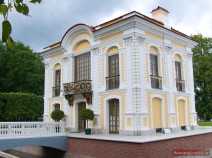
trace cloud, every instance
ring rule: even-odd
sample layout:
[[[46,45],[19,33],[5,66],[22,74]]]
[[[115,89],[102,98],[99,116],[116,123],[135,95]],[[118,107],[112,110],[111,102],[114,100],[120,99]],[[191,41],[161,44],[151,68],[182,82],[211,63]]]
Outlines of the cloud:
[[[188,35],[192,34],[201,33],[205,36],[212,36],[212,28],[211,30],[212,18],[211,12],[212,0],[194,0],[188,0],[179,2],[179,0],[129,0],[109,0],[105,1],[99,0],[60,0],[62,1],[54,0],[43,0],[43,2],[39,5],[30,4],[30,13],[31,17],[27,17],[14,12],[10,13],[9,19],[13,26],[13,31],[12,35],[15,40],[21,41],[25,44],[30,46],[33,50],[38,51],[42,51],[43,47],[50,45],[56,42],[60,41],[65,32],[72,26],[78,23],[84,23],[90,25],[95,26],[112,19],[132,11],[135,10],[141,13],[151,17],[151,13],[150,12],[158,6],[163,7],[169,11],[170,25]]]

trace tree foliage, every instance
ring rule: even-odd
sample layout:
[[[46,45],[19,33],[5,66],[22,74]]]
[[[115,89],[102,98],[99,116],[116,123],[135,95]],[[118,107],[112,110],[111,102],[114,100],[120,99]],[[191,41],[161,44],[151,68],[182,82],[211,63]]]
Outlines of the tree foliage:
[[[25,46],[20,42],[15,43],[15,48],[13,51],[6,45],[1,42],[0,43],[0,92],[19,92],[34,93],[39,95],[43,95],[44,87],[44,65],[42,62],[41,58],[38,54],[33,52],[28,46]]]
[[[65,115],[63,111],[61,110],[55,109],[51,114],[51,118],[56,121],[58,122],[63,119]]]
[[[15,11],[26,16],[29,16],[29,8],[27,4],[22,0],[0,0],[0,14],[1,14],[3,18],[2,27],[2,40],[3,42],[7,42],[11,49],[14,49],[14,44],[13,40],[10,35],[11,35],[12,31],[12,26],[9,21],[8,19],[9,15],[9,11],[10,13],[13,9],[17,10]],[[41,3],[42,0],[27,0],[31,3],[37,4],[35,3]]]
[[[43,98],[44,97],[33,94],[25,93],[0,93],[0,122],[5,121],[38,121],[38,119],[42,117],[43,111]]]
[[[88,109],[82,109],[84,110],[80,111],[80,119],[82,120],[86,120],[87,124],[86,122],[86,128],[88,128],[88,120],[91,120],[92,121],[94,117],[94,112],[92,110]]]
[[[194,86],[196,95],[195,97],[196,103],[196,107],[198,114],[199,117],[203,119],[208,120],[212,119],[212,38],[203,37],[201,34],[197,34],[192,37],[198,42],[198,44],[193,50],[193,58],[194,78]]]

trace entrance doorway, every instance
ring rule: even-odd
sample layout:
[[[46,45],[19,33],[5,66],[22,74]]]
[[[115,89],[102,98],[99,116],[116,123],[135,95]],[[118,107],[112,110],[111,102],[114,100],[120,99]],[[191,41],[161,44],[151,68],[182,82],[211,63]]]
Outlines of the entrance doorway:
[[[78,131],[81,132],[85,131],[86,125],[86,121],[85,120],[81,120],[80,117],[80,112],[84,109],[86,108],[86,103],[85,102],[81,102],[79,103],[78,104]]]
[[[109,133],[119,133],[119,100],[117,99],[113,99],[109,101]]]

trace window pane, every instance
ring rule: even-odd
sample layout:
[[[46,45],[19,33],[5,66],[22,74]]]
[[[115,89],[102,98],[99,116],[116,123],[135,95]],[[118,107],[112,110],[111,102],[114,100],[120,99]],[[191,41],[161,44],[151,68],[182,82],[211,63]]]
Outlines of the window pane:
[[[90,80],[90,53],[85,53],[87,54],[78,55],[80,56],[75,57],[75,81],[88,80]]]

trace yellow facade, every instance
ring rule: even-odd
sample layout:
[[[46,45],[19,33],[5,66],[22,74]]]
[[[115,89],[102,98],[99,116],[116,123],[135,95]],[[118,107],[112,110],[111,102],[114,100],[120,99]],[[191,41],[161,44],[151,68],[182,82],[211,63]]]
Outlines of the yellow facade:
[[[144,34],[148,37],[161,41],[165,40],[164,39],[163,37],[150,32],[149,31],[145,31]]]
[[[76,39],[84,36],[85,37],[92,38],[92,37],[89,33],[85,32],[83,33],[81,33],[75,36],[74,37],[71,41],[70,43],[74,43],[72,42],[76,40]]]
[[[175,41],[172,41],[171,44],[172,46],[182,49],[186,49],[186,46],[182,44]]]
[[[186,112],[185,114],[185,101],[183,100],[179,100],[178,103],[178,112],[179,122],[179,126],[185,126],[186,125],[185,116]]]
[[[149,128],[153,127],[154,129],[154,121],[151,116],[155,115],[154,114],[153,112],[155,112],[162,113],[159,115],[160,114],[156,115],[159,119],[160,115],[161,115],[162,118],[164,118],[164,128],[167,128],[168,126],[168,111],[167,98],[167,94],[159,93],[147,92],[148,100],[148,114],[149,112],[148,118]],[[161,107],[157,106],[159,105],[159,101],[156,99],[161,99],[161,104],[160,102]],[[156,125],[159,125],[158,121],[157,123],[156,121]],[[156,106],[155,110],[154,108],[153,110],[155,104]],[[153,125],[152,123],[153,121]],[[153,97],[154,96],[156,97]],[[155,99],[157,100],[154,100]],[[159,109],[160,108],[162,109]]]
[[[111,47],[107,52],[108,56],[115,54],[117,54],[119,52],[117,47],[115,46],[113,47]]]
[[[63,53],[59,53],[59,54],[52,56],[51,57],[52,61],[53,60],[57,59],[63,56],[65,54]]]
[[[119,32],[114,34],[101,39],[100,41],[101,43],[109,41],[120,37],[123,36],[123,31]]]
[[[161,109],[162,111],[161,103],[162,105],[161,99],[157,98],[153,98],[152,101],[152,110],[153,128],[162,128],[162,112]]]
[[[85,40],[80,42],[79,42],[75,47],[73,51],[75,53],[81,52],[89,49],[90,48],[90,44],[89,41]]]

